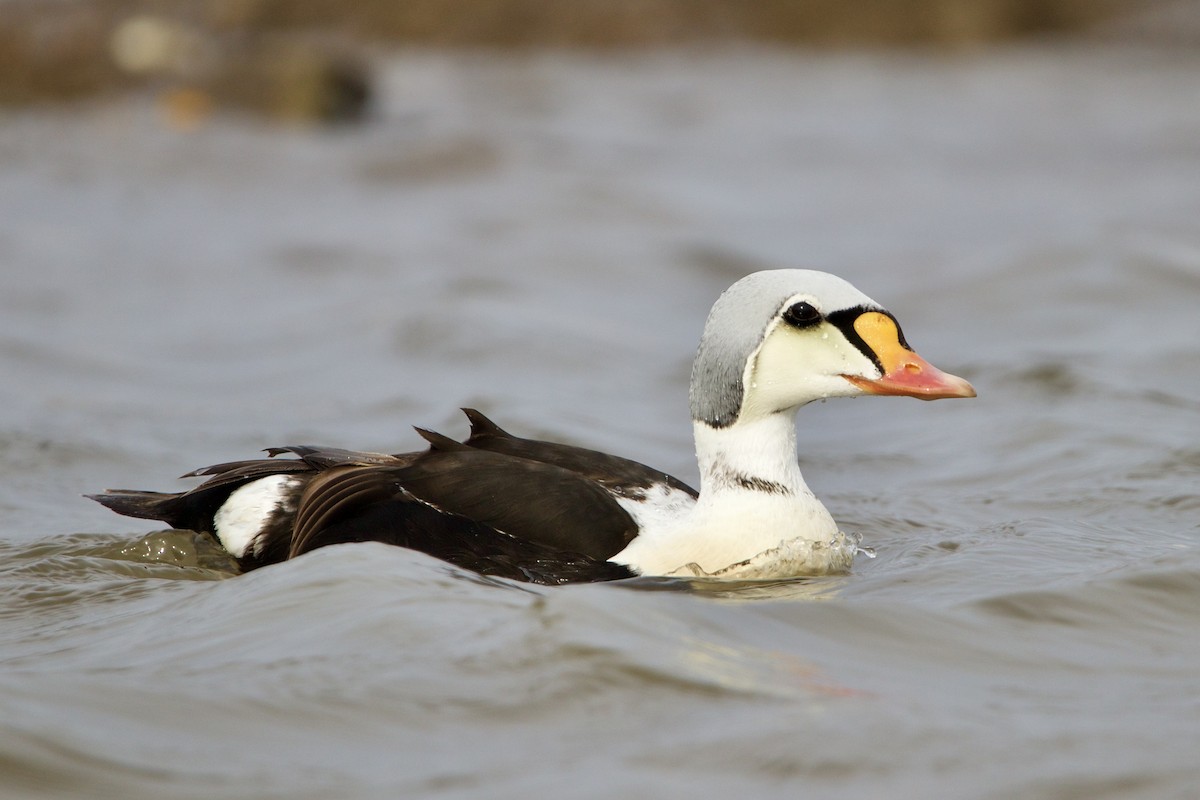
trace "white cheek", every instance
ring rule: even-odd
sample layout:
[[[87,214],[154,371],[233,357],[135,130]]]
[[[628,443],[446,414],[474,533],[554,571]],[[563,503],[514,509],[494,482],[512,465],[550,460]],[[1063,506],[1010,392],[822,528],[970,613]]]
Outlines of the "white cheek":
[[[235,557],[242,557],[253,540],[264,528],[275,511],[290,504],[293,491],[299,482],[297,478],[284,475],[273,475],[251,482],[235,490],[214,515],[214,531],[224,548]]]
[[[874,378],[879,377],[878,369],[835,329],[828,325],[812,331],[796,331],[781,325],[771,330],[749,363],[744,380],[746,394],[742,411],[752,416],[772,413],[821,399],[861,395],[863,391],[843,378],[844,374]]]

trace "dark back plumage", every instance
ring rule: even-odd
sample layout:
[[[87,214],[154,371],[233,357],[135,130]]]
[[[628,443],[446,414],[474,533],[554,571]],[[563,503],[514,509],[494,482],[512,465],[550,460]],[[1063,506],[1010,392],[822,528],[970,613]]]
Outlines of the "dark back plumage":
[[[476,409],[463,408],[471,424],[471,434],[464,444],[475,448],[559,466],[595,482],[617,495],[634,499],[642,499],[650,488],[658,484],[663,484],[696,498],[698,494],[696,490],[668,474],[631,460],[598,451],[564,444],[519,438],[502,429]]]

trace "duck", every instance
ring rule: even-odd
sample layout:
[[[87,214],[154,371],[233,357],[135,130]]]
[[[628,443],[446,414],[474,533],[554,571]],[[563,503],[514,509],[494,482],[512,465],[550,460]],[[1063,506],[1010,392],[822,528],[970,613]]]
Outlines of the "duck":
[[[662,471],[622,457],[567,444],[523,438],[509,433],[476,409],[464,409],[471,433],[461,441],[418,427],[427,449],[393,454],[304,445],[267,448],[265,457],[211,465],[181,476],[207,480],[181,493],[113,489],[88,497],[119,513],[213,536],[245,572],[285,561],[325,546],[374,541],[417,550],[474,573],[540,584],[606,581],[642,576],[709,577],[716,579],[781,579],[847,572],[859,550],[857,536],[845,534],[805,482],[797,460],[795,416],[799,408],[816,400],[873,395],[929,400],[977,396],[970,382],[932,366],[909,345],[895,316],[844,279],[816,270],[776,269],[747,274],[719,295],[707,318],[691,370],[689,401],[699,473],[699,490]]]

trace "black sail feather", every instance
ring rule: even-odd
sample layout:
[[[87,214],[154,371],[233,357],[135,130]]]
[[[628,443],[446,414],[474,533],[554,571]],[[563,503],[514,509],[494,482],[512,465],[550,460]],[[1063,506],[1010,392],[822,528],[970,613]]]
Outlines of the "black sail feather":
[[[465,443],[475,448],[555,465],[579,474],[624,497],[640,497],[655,484],[663,484],[696,498],[699,494],[688,485],[668,474],[631,460],[598,451],[558,443],[518,438],[505,431],[477,410],[463,409],[471,423],[471,434]]]

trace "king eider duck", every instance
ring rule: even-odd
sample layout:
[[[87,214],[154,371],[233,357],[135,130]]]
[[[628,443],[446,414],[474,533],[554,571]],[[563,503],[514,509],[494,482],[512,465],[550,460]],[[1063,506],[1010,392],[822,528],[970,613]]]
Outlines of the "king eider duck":
[[[894,316],[843,279],[818,271],[772,270],[747,275],[719,296],[708,317],[691,373],[690,404],[700,476],[700,492],[669,475],[630,460],[569,445],[517,438],[474,409],[464,409],[472,430],[463,442],[417,428],[429,445],[426,451],[393,455],[309,446],[269,448],[269,457],[214,465],[184,475],[209,479],[181,494],[120,490],[89,496],[118,513],[212,534],[245,570],[280,562],[331,544],[376,541],[414,549],[480,573],[546,584],[617,579],[638,575],[778,578],[847,571],[858,548],[856,540],[841,533],[829,512],[807,487],[797,463],[794,415],[799,407],[818,399],[872,395],[908,396],[926,400],[976,396],[969,382],[933,367],[909,347]]]

